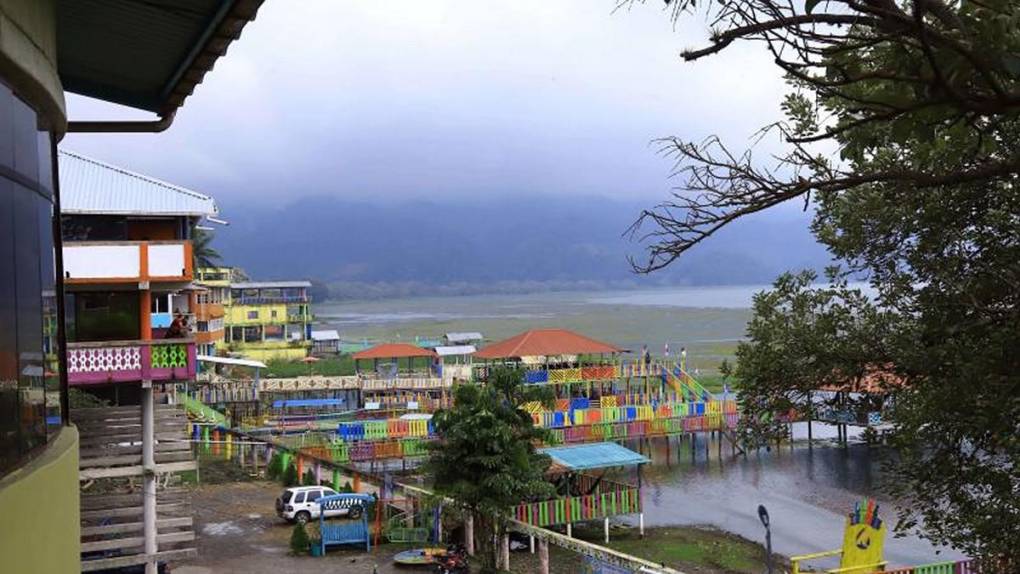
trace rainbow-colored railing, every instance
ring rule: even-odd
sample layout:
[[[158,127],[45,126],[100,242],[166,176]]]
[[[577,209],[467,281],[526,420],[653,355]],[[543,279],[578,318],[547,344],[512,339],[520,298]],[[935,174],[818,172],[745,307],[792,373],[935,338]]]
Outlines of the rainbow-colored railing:
[[[982,571],[977,561],[970,559],[936,563],[926,565],[889,569],[884,570],[882,574],[981,574]]]
[[[516,520],[532,525],[542,527],[599,519],[614,516],[641,512],[641,501],[640,492],[637,487],[603,480],[599,483],[594,492],[584,495],[564,497],[543,501],[523,503],[513,507],[513,515]]]

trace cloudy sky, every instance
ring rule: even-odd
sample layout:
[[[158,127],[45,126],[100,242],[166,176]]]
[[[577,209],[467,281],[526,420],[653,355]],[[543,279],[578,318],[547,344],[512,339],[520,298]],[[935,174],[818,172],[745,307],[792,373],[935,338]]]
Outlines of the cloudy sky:
[[[656,0],[614,12],[617,0],[482,2],[476,0],[384,1],[328,0],[268,1],[184,106],[170,131],[157,135],[69,135],[62,144],[67,148],[229,200],[275,205],[306,194],[399,200],[411,197],[456,197],[518,193],[593,194],[654,200],[668,193],[670,163],[657,155],[649,140],[670,134],[697,140],[716,132],[741,148],[757,128],[777,118],[783,85],[763,51],[745,44],[693,65],[680,60],[681,48],[703,44],[708,29],[703,16],[692,16],[675,25]],[[68,105],[72,120],[138,118],[143,114],[70,95]]]

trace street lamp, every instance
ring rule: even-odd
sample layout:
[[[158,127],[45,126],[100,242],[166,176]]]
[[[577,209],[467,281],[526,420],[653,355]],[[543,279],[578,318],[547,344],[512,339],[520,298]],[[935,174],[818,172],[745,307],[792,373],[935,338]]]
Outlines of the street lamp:
[[[768,512],[764,505],[759,505],[757,509],[759,518],[766,530],[766,562],[768,574],[773,574],[773,566],[770,524],[770,520]]]

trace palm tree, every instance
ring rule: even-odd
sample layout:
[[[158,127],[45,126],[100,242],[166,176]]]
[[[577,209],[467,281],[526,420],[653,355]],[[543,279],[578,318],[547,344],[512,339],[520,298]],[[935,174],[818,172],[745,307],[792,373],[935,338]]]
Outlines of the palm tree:
[[[213,233],[207,232],[196,227],[192,231],[193,269],[216,267],[218,263],[222,260],[222,256],[211,245],[215,237]]]

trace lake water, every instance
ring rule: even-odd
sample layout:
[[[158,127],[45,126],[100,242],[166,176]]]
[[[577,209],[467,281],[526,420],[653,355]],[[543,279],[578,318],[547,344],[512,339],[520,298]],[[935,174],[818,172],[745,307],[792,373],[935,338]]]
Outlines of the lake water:
[[[731,455],[729,443],[724,443],[720,459],[717,443],[703,436],[696,440],[695,455],[692,462],[691,441],[654,441],[650,452],[644,451],[654,462],[644,470],[645,525],[656,526],[681,525],[708,525],[758,541],[764,541],[764,530],[757,516],[757,506],[763,503],[771,517],[773,550],[787,556],[835,549],[841,547],[844,516],[863,497],[873,497],[880,503],[880,513],[890,530],[885,547],[885,557],[893,565],[913,565],[962,558],[959,553],[945,548],[939,549],[912,533],[894,537],[895,505],[881,491],[884,476],[879,459],[881,448],[852,443],[846,448],[832,445],[835,429],[826,425],[814,424],[815,447],[809,450],[804,440],[798,440],[794,446],[748,453],[747,457]],[[806,436],[806,424],[797,423],[794,434],[797,438]],[[820,561],[817,566],[838,566],[831,562]]]

